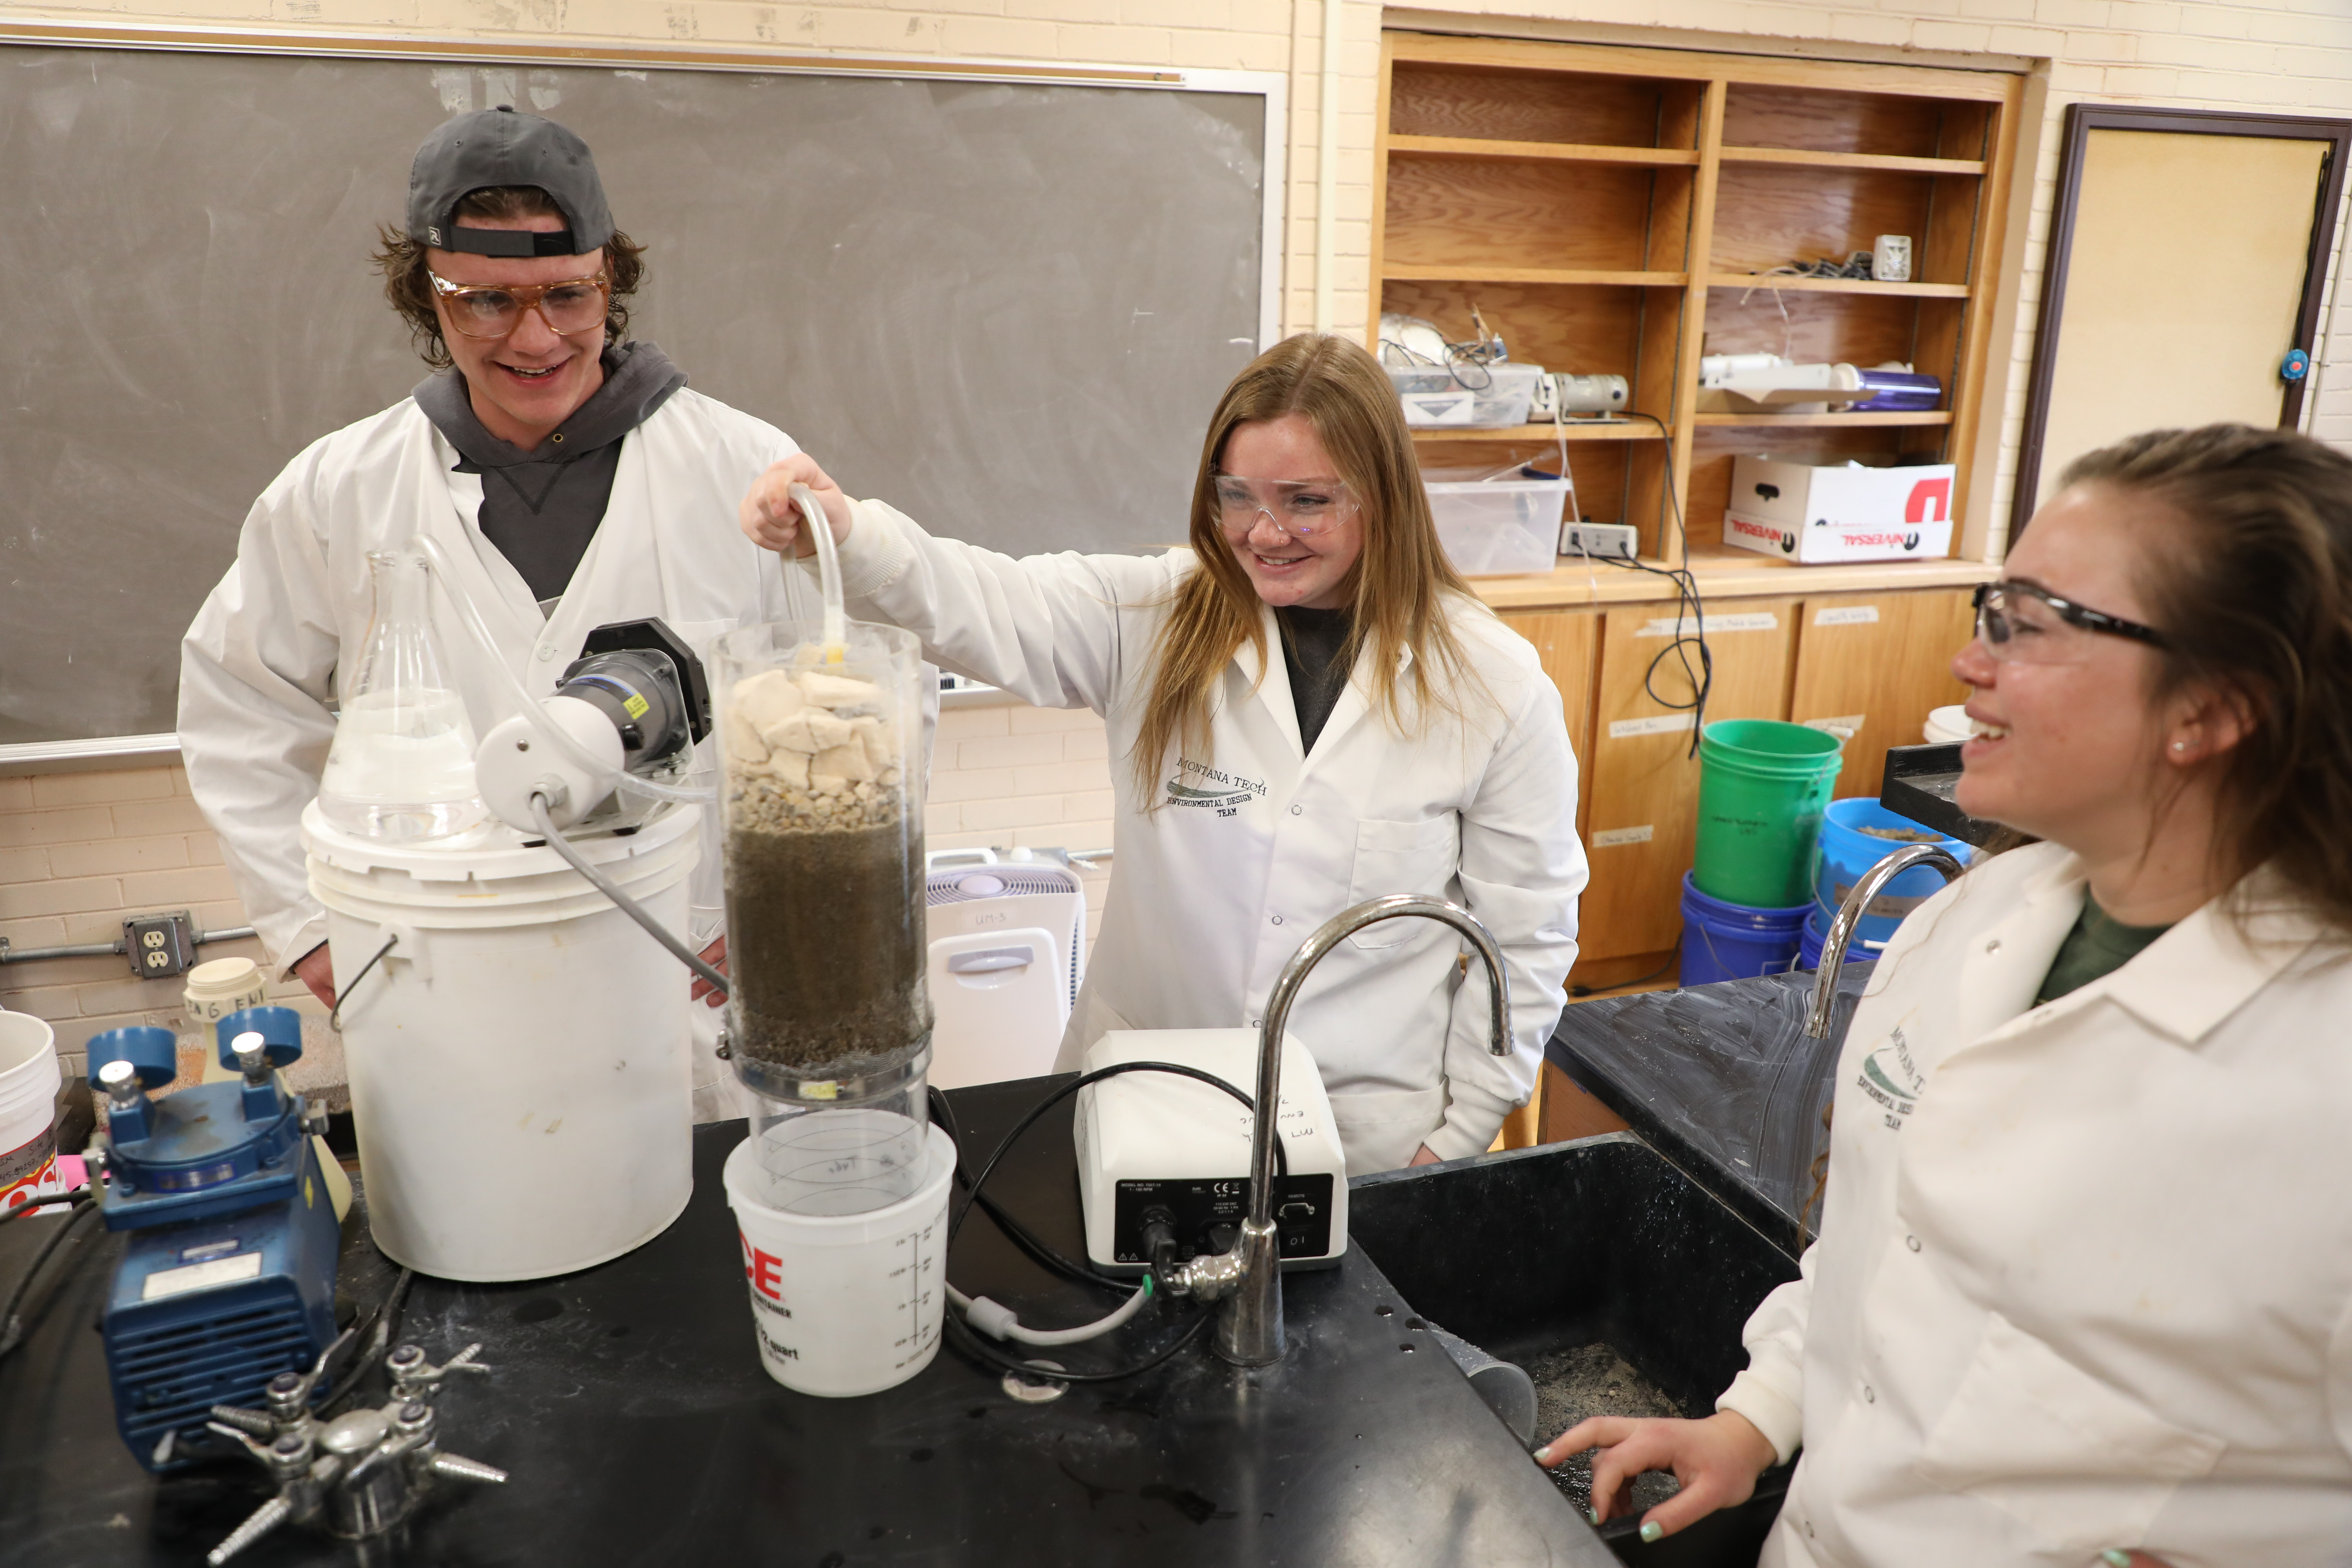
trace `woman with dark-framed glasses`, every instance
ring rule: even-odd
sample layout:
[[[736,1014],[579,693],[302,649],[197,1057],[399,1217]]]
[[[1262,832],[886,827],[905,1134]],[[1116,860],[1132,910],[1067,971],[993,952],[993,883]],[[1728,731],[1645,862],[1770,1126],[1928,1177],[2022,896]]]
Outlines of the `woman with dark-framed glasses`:
[[[1486,1151],[1510,1110],[1528,1100],[1576,951],[1576,904],[1587,870],[1575,829],[1576,774],[1559,695],[1529,646],[1475,599],[1443,555],[1392,384],[1367,352],[1343,339],[1302,334],[1270,349],[1234,380],[1211,418],[1190,508],[1190,547],[1152,557],[1059,554],[1014,559],[934,535],[877,500],[849,501],[806,455],[778,463],[743,500],[742,528],[768,549],[811,553],[787,487],[808,482],[837,538],[852,614],[917,632],[929,658],[1046,708],[1089,707],[1106,718],[1113,772],[1118,875],[1061,1053],[1065,1068],[1108,1030],[1255,1026],[1285,962],[1326,919],[1363,900],[1397,892],[1459,900],[1489,927],[1507,968],[1513,1054],[1491,1056],[1486,979],[1453,932],[1429,921],[1394,920],[1361,930],[1320,963],[1289,1016],[1291,1031],[1319,1065],[1351,1174]]]
[[[1596,1446],[1594,1496],[1603,1515],[1626,1510],[1632,1474],[1671,1468],[1685,1485],[1645,1518],[1650,1539],[1748,1495],[1759,1472],[1802,1451],[1765,1564],[2325,1564],[2352,1558],[2352,459],[2292,432],[2217,426],[2139,437],[2077,460],[1978,598],[1978,633],[1952,666],[1973,689],[1958,804],[2042,840],[1985,862],[1907,918],[1883,953],[1843,1047],[1821,1238],[1747,1326],[1750,1363],[1705,1421],[1586,1421],[1538,1454],[1547,1463]]]

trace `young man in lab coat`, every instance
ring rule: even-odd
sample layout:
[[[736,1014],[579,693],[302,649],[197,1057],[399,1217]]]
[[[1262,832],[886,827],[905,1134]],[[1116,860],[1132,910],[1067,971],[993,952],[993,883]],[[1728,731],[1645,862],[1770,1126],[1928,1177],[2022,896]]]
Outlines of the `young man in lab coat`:
[[[816,615],[814,592],[731,526],[736,501],[761,471],[798,449],[779,429],[698,394],[656,346],[622,341],[640,251],[614,226],[589,148],[569,130],[534,115],[495,110],[454,117],[426,137],[413,163],[404,232],[386,235],[387,289],[436,372],[390,409],[319,439],[289,463],[251,509],[232,565],[200,611],[184,643],[178,727],[194,795],[215,829],[253,922],[278,963],[330,1004],[336,991],[322,910],[308,890],[298,821],[317,788],[336,721],[329,706],[352,677],[372,613],[368,552],[401,550],[419,534],[439,541],[509,663],[533,690],[547,690],[599,625],[658,616],[698,653],[736,626]],[[436,632],[478,734],[506,716],[497,680],[436,592]],[[733,1116],[731,1081],[712,1053],[718,1015],[694,1007],[697,1119]],[[692,887],[692,939],[698,947],[716,935],[722,917],[714,811]],[[679,970],[678,1006],[688,1008],[688,974]]]

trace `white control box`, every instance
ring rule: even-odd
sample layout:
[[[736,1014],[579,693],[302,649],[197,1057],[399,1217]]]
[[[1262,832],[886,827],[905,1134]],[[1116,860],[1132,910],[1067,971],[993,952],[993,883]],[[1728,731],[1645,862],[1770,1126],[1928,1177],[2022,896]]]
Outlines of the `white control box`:
[[[1177,1237],[1179,1259],[1226,1249],[1247,1215],[1252,1112],[1234,1098],[1197,1079],[1168,1073],[1132,1072],[1083,1089],[1077,1095],[1075,1131],[1088,1258],[1096,1268],[1116,1275],[1140,1275],[1149,1264],[1142,1232],[1154,1218],[1165,1219]],[[1285,1270],[1337,1264],[1347,1247],[1347,1185],[1344,1156],[1326,1091],[1312,1056],[1295,1037],[1285,1036],[1277,1124],[1287,1173],[1278,1176],[1274,1210]],[[1104,1035],[1086,1055],[1086,1071],[1129,1061],[1162,1061],[1207,1072],[1251,1096],[1255,1089],[1258,1030],[1116,1031]]]

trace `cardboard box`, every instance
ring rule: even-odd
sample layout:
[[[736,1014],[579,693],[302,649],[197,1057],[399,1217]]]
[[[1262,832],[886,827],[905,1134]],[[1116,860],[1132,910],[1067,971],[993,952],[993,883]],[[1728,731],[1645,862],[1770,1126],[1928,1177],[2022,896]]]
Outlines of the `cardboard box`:
[[[1948,464],[1893,468],[1807,465],[1751,457],[1735,458],[1733,482],[1722,535],[1727,544],[1803,563],[1946,557],[1951,542],[1950,504],[1957,467]]]

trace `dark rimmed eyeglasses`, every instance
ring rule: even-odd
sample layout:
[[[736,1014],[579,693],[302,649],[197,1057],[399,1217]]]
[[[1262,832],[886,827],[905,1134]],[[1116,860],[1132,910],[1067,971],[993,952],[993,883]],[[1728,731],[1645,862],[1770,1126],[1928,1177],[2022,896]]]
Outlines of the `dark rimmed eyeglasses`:
[[[2153,627],[2082,605],[2032,584],[2012,579],[1979,584],[1973,593],[1977,632],[1995,658],[2006,662],[2053,664],[2074,662],[2085,656],[2086,645],[2067,634],[2067,628],[2131,639],[2159,648],[2170,646],[2165,635]]]

